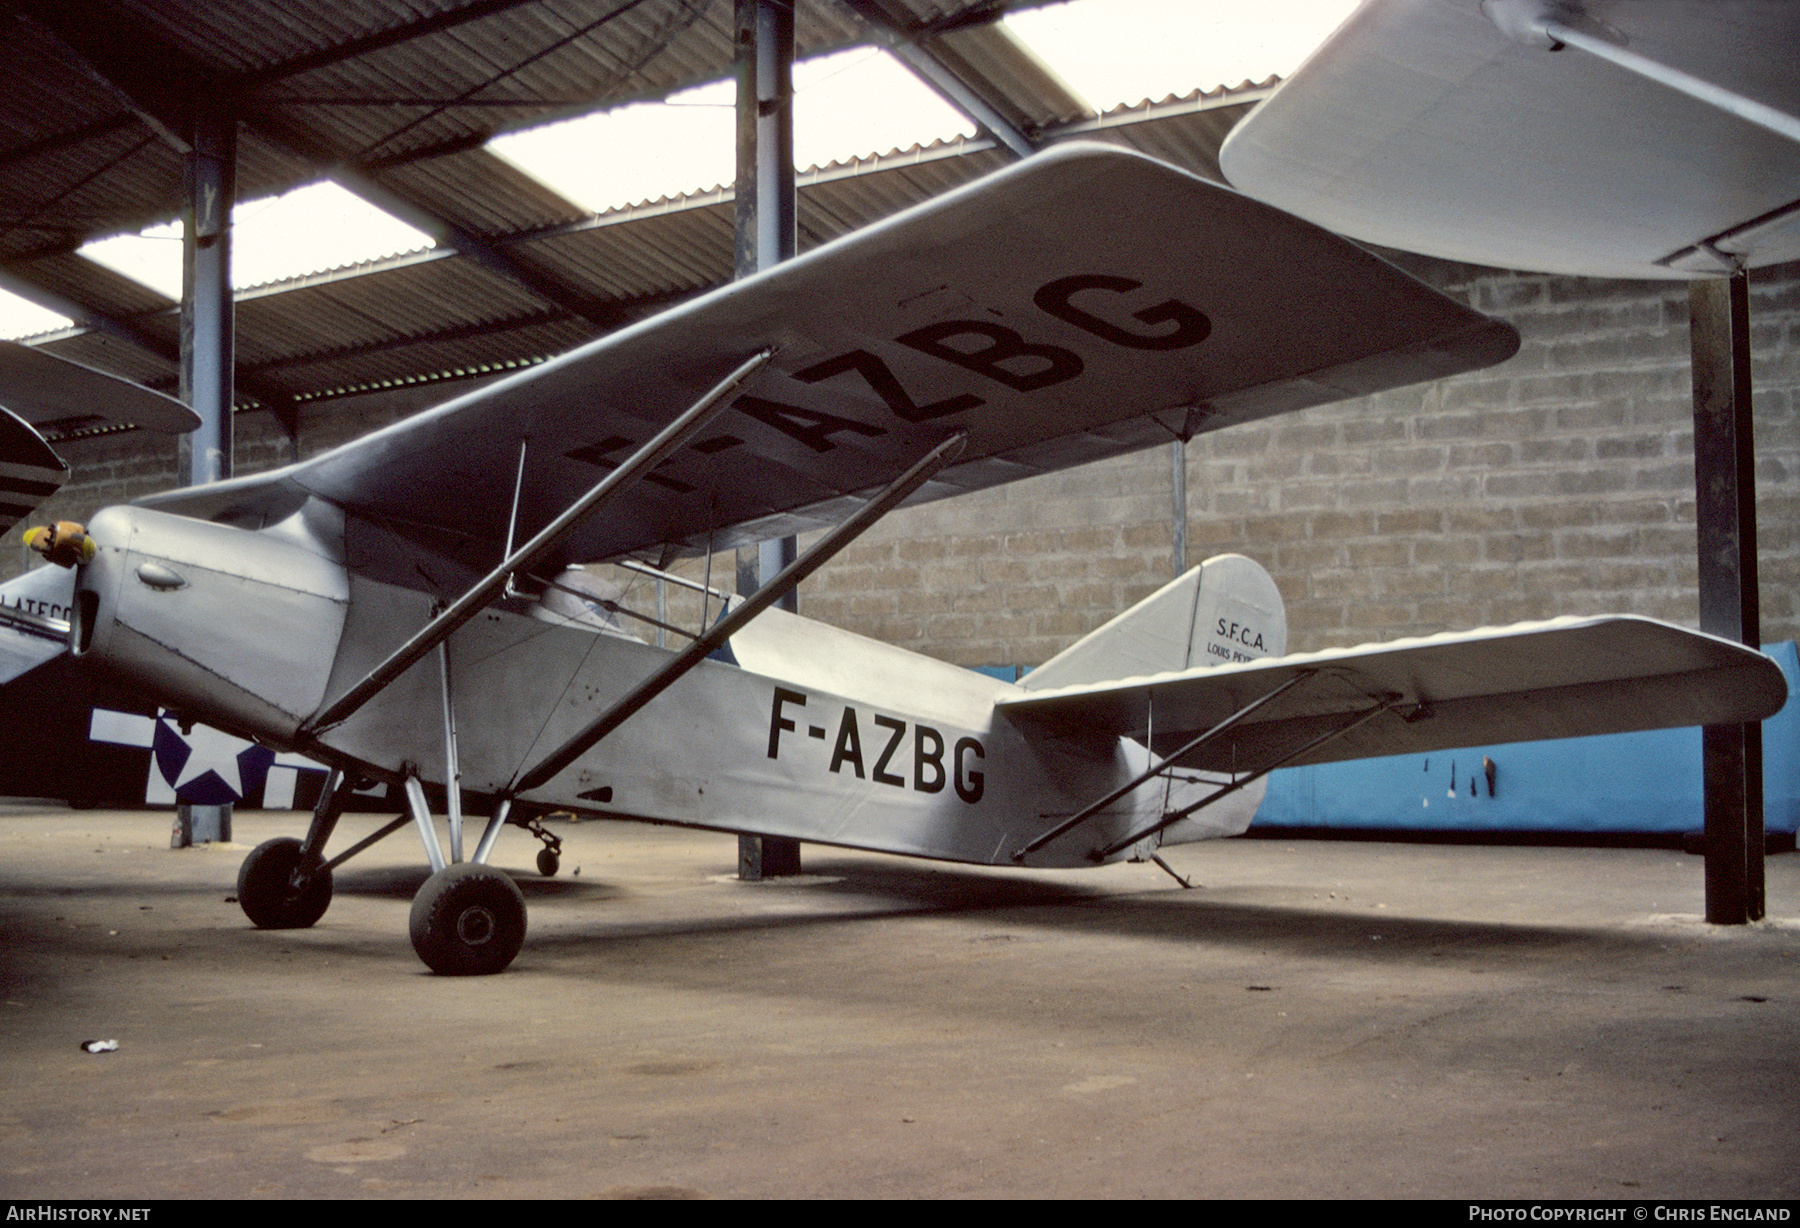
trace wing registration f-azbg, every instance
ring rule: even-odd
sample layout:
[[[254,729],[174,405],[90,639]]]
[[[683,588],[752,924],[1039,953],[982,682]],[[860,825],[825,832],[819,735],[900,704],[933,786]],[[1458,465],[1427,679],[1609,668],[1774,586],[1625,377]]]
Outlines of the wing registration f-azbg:
[[[1199,567],[1012,685],[766,607],[887,511],[1291,410],[1475,368],[1510,357],[1517,335],[1316,227],[1151,159],[1111,148],[1056,149],[553,361],[290,468],[102,510],[85,526],[92,553],[74,564],[68,651],[84,666],[181,714],[329,764],[335,772],[304,839],[271,841],[250,854],[240,876],[240,902],[259,927],[310,926],[331,901],[329,842],[346,791],[360,780],[402,786],[433,869],[411,911],[415,949],[439,973],[495,973],[510,964],[526,935],[522,894],[488,859],[502,830],[560,809],[984,864],[1072,867],[1152,855],[1162,842],[1231,834],[1249,821],[1240,790],[1276,765],[1491,741],[1761,718],[1785,700],[1781,671],[1760,653],[1675,627],[1628,617],[1573,620],[1287,657],[1280,597],[1259,566],[1232,556]],[[819,543],[749,599],[710,607],[686,646],[666,649],[619,632],[620,605],[558,579],[573,565],[606,562],[654,571],[673,557],[829,525]],[[565,588],[604,616],[556,615]],[[464,808],[488,818],[465,861]],[[449,817],[446,853],[427,802],[436,797]]]

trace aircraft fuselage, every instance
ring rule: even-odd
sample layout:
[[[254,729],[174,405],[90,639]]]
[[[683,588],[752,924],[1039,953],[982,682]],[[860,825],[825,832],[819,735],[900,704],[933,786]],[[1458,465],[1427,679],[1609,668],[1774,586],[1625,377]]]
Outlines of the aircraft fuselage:
[[[87,663],[192,717],[377,778],[446,783],[452,726],[461,789],[479,805],[497,800],[968,862],[999,863],[1027,841],[1145,768],[1140,745],[1110,733],[1057,730],[1008,718],[994,706],[1016,686],[784,612],[766,611],[730,641],[732,661],[706,660],[545,784],[521,790],[520,778],[669,659],[670,650],[582,626],[550,624],[507,602],[488,607],[340,724],[313,730],[307,719],[363,676],[430,618],[436,599],[416,589],[351,573],[324,543],[292,528],[253,532],[137,508],[114,508],[90,522],[100,554],[84,567],[76,599],[75,649]],[[1144,789],[1031,857],[1031,865],[1087,865],[1090,850],[1140,827],[1164,796]],[[1249,815],[1226,812],[1217,820],[1223,827],[1240,830]]]

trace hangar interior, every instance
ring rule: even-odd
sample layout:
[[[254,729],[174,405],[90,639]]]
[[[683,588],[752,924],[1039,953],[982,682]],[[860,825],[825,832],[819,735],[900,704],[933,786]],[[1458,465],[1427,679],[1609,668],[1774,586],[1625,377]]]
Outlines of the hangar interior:
[[[232,471],[242,475],[315,454],[499,374],[533,364],[732,278],[734,190],[725,184],[590,215],[488,148],[494,135],[730,77],[735,62],[732,0],[488,0],[430,5],[116,0],[73,7],[42,0],[8,0],[4,225],[0,230],[0,285],[76,322],[31,344],[171,392],[180,388],[181,305],[83,256],[82,242],[182,216],[193,155],[226,131],[236,200],[251,200],[325,177],[430,235],[435,247],[235,293]],[[1574,613],[1622,611],[1697,623],[1696,513],[1686,288],[1679,283],[1605,280],[1493,269],[1389,252],[1409,272],[1520,329],[1520,354],[1487,371],[1196,437],[1174,454],[1157,450],[897,513],[808,582],[800,597],[809,615],[960,664],[1018,669],[1036,665],[1204,556],[1235,550],[1267,565],[1285,596],[1295,651]],[[807,168],[797,175],[797,240],[804,251],[1058,141],[1121,143],[1219,181],[1219,143],[1274,84],[1212,85],[1095,114],[996,18],[1023,5],[915,0],[802,0],[793,7],[796,55],[882,45],[977,123],[978,135]],[[1758,269],[1750,280],[1763,642],[1800,635],[1800,418],[1800,265]],[[167,438],[71,419],[47,433],[75,474],[43,512],[67,519],[175,484],[184,465]],[[0,559],[8,576],[30,557],[18,547]],[[690,564],[728,575],[730,558]]]
[[[713,1196],[1769,1198],[1794,1195],[1794,926],[1697,927],[1694,863],[1664,849],[1483,849],[1228,840],[1185,862],[1208,889],[1184,892],[1145,866],[1119,866],[1076,880],[821,849],[804,884],[723,881],[717,836],[639,824],[569,824],[569,874],[532,879],[534,939],[518,972],[486,985],[421,976],[390,932],[423,874],[415,847],[391,841],[352,870],[330,925],[251,931],[225,892],[239,855],[222,845],[169,856],[146,815],[0,814],[8,1145],[1,1179],[19,1198]],[[0,284],[76,322],[31,344],[174,392],[181,386],[178,304],[80,255],[83,240],[180,216],[195,120],[215,106],[234,128],[239,201],[327,176],[434,236],[435,248],[236,293],[234,470],[242,475],[304,458],[730,279],[735,193],[727,185],[590,215],[487,150],[494,132],[667,93],[732,71],[732,0],[2,0]],[[1519,328],[1522,351],[1490,371],[1196,437],[1188,443],[896,513],[804,586],[808,614],[968,666],[1032,666],[1209,553],[1240,550],[1266,565],[1284,593],[1295,650],[1602,609],[1699,622],[1687,294],[1681,285],[1523,273],[1390,253],[1414,274]],[[1089,115],[994,20],[1005,0],[796,0],[800,54],[877,41],[979,116],[979,135],[800,171],[798,233],[806,249],[1061,139],[1118,141],[1215,179],[1220,139],[1270,86],[1229,85]],[[1763,642],[1800,634],[1800,264],[1756,270],[1751,279]],[[70,420],[49,433],[75,474],[44,512],[72,519],[178,482],[189,462],[166,437]],[[292,816],[246,814],[237,837],[251,843],[293,830]],[[1792,900],[1800,864],[1772,861],[1770,895]],[[0,576],[28,565],[18,544],[0,553]]]
[[[313,454],[453,394],[464,383],[534,363],[731,278],[733,189],[726,184],[590,216],[486,147],[494,134],[669,93],[732,74],[730,0],[651,0],[599,5],[506,0],[432,6],[129,3],[68,6],[20,1],[6,5],[7,223],[0,231],[0,284],[77,322],[32,344],[168,391],[179,387],[180,305],[80,254],[82,242],[181,216],[184,155],[198,116],[236,117],[236,200],[253,200],[326,176],[433,236],[433,249],[236,292],[234,473],[247,473]],[[1680,285],[1512,273],[1390,253],[1414,274],[1512,322],[1526,337],[1519,356],[1491,371],[1194,439],[1185,454],[1185,515],[1176,523],[1170,458],[1153,453],[899,514],[808,583],[803,600],[816,616],[966,665],[1031,666],[1163,582],[1184,536],[1188,561],[1232,549],[1262,560],[1283,588],[1298,649],[1607,608],[1695,621],[1694,515],[1685,296]],[[795,7],[795,54],[804,57],[857,44],[884,44],[978,119],[980,135],[805,169],[797,177],[797,239],[803,251],[1059,140],[1120,142],[1216,180],[1222,138],[1273,84],[1216,86],[1094,114],[995,18],[1008,6],[829,0]],[[1763,640],[1793,639],[1798,629],[1800,431],[1792,404],[1800,298],[1792,265],[1757,271],[1752,297]],[[70,422],[50,434],[75,474],[47,512],[67,519],[174,483],[174,451],[163,437]],[[28,557],[15,548],[0,563],[13,575]]]

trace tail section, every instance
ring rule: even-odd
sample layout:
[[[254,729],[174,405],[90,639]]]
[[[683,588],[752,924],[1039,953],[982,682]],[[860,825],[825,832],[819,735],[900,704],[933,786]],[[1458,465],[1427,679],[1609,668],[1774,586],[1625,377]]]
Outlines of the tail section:
[[[1020,685],[1029,690],[1046,690],[1284,655],[1287,637],[1284,603],[1271,577],[1261,565],[1241,555],[1222,555],[1207,560],[1089,634],[1022,679]]]
[[[1284,603],[1272,578],[1259,563],[1238,554],[1210,558],[1083,638],[1019,681],[1026,691],[1047,692],[1063,688],[1091,688],[1156,675],[1178,674],[1285,654],[1287,635]],[[1131,851],[1132,858],[1148,857],[1158,846],[1239,834],[1251,824],[1267,785],[1259,779],[1220,798],[1192,816],[1178,821]],[[1236,779],[1229,771],[1185,769],[1144,785],[1133,804],[1167,813],[1211,795]],[[1142,743],[1150,742],[1150,721],[1115,730]]]

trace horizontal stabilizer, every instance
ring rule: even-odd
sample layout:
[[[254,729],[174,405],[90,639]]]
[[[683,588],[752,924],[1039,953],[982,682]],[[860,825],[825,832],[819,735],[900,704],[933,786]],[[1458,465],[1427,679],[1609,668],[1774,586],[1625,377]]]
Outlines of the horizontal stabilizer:
[[[199,416],[179,400],[126,379],[55,356],[42,350],[12,342],[0,341],[0,405],[46,434],[56,434],[99,422],[134,425],[146,429],[172,434],[190,431],[199,425]]]
[[[1676,726],[1740,723],[1764,719],[1782,708],[1788,687],[1777,664],[1761,653],[1713,636],[1635,616],[1601,616],[1474,630],[1051,690],[1001,702],[1008,716],[1145,738],[1154,727],[1154,751],[1166,755],[1287,685],[1288,689],[1178,760],[1186,767],[1255,772],[1335,731],[1340,733],[1290,760],[1300,764]]]

